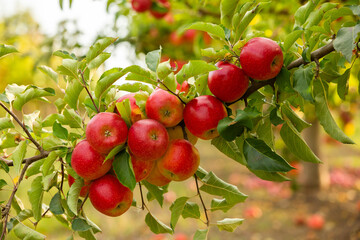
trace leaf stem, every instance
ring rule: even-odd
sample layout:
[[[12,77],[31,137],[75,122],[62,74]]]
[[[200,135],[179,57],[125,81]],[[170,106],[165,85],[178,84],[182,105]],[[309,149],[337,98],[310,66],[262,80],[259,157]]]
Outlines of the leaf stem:
[[[198,178],[196,174],[194,174],[195,181],[198,195],[200,199],[201,203],[203,207],[206,219],[206,225],[209,226],[209,218],[207,213],[207,209],[203,200],[202,196],[200,192],[198,181]]]
[[[79,72],[81,76],[82,81],[81,83],[82,85],[85,89],[93,104],[98,114],[99,113],[100,113],[99,109],[94,100],[87,86],[86,87],[86,83],[84,77],[84,72],[80,70],[79,71]]]

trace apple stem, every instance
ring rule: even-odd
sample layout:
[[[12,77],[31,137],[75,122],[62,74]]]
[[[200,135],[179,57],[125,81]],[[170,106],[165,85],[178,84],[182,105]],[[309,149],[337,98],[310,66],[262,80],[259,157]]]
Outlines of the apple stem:
[[[89,90],[86,85],[86,83],[84,77],[84,72],[80,70],[79,71],[79,72],[81,76],[82,82],[80,82],[85,89],[93,104],[98,114],[100,111],[95,102]]]
[[[181,121],[179,125],[181,126],[183,134],[185,140],[189,140],[188,137],[186,130],[185,126],[186,128],[184,121]]]
[[[207,214],[207,209],[203,200],[202,196],[200,192],[198,181],[198,178],[196,174],[194,174],[195,181],[197,190],[197,193],[199,197],[204,210],[205,215],[206,219],[206,224],[208,227],[210,223],[209,221],[208,212]]]
[[[139,183],[139,187],[141,198],[141,204],[142,202],[141,209],[144,210],[145,210],[145,205],[146,207],[144,200],[142,189],[142,186],[140,182]]]

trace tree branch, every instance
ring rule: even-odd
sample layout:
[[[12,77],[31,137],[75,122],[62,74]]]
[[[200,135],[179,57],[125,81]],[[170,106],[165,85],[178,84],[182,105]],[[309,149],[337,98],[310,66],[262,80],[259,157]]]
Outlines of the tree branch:
[[[28,137],[28,138],[37,148],[40,152],[44,152],[43,148],[40,145],[32,136],[26,127],[14,113],[9,109],[1,102],[0,103],[1,107],[5,109],[15,120],[21,127],[24,131]]]
[[[30,164],[34,162],[42,159],[47,157],[49,155],[50,151],[43,151],[43,152],[39,154],[29,158],[24,159],[22,162],[23,163],[31,162],[30,163]],[[13,161],[7,160],[1,157],[0,156],[0,161],[6,162],[5,163],[9,166],[14,166]]]
[[[28,168],[32,163],[40,159],[44,158],[48,156],[49,152],[45,151],[43,151],[43,152],[36,156],[29,158],[25,159],[25,164],[20,174],[19,178],[17,182],[14,186],[13,190],[7,203],[5,207],[2,212],[2,216],[4,219],[2,233],[0,239],[1,240],[5,239],[7,228],[8,219],[11,207],[11,204],[20,184],[23,179]]]
[[[142,185],[140,181],[139,183],[139,187],[141,199],[142,206],[141,204],[141,209],[144,210],[146,205],[145,205],[143,193],[142,189]]]

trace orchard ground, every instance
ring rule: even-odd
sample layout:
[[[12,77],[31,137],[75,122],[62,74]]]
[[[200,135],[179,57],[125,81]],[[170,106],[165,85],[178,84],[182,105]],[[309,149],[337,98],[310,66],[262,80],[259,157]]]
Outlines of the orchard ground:
[[[291,182],[282,183],[268,182],[255,177],[251,173],[234,161],[225,157],[214,148],[210,146],[210,142],[201,140],[196,145],[200,152],[201,158],[201,164],[205,169],[210,169],[221,178],[239,187],[241,191],[249,196],[245,203],[239,204],[225,214],[219,211],[210,214],[211,222],[228,217],[240,217],[245,219],[242,225],[232,233],[218,230],[216,226],[211,227],[209,234],[210,240],[234,239],[247,240],[269,239],[280,240],[303,240],[360,239],[360,167],[359,160],[360,152],[358,148],[341,144],[333,141],[329,143],[324,134],[323,139],[323,159],[329,163],[331,184],[329,190],[320,192],[314,195],[303,194],[299,191],[294,191]],[[192,219],[184,219],[180,218],[174,235],[154,235],[142,220],[147,214],[143,211],[133,207],[124,215],[114,218],[105,216],[93,209],[89,201],[84,206],[89,218],[102,228],[103,233],[97,234],[98,239],[109,240],[132,240],[191,239],[195,231],[200,228],[205,228],[205,224]],[[195,180],[191,178],[184,183],[172,182],[165,197],[163,210],[154,200],[148,204],[155,216],[166,223],[170,221],[168,208],[175,199],[180,196],[196,196]],[[50,240],[65,239],[70,235],[70,231],[64,231],[64,226],[52,218],[45,218],[38,223],[37,230],[46,234]],[[320,214],[324,220],[324,224],[321,230],[313,230],[307,226],[307,222],[312,214]],[[26,197],[26,191],[28,187],[25,182],[20,188],[19,197]],[[139,204],[140,198],[138,187],[133,194]],[[210,204],[211,200],[210,195],[204,195],[206,204]],[[7,239],[16,239],[11,232]],[[198,198],[194,197],[189,200],[197,202]]]

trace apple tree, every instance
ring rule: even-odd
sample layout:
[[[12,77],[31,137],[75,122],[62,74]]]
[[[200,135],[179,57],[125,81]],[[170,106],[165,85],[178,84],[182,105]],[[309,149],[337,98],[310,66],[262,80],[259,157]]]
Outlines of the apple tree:
[[[153,233],[174,233],[179,218],[195,218],[204,223],[204,227],[194,232],[194,239],[206,239],[210,227],[232,232],[243,222],[242,218],[211,219],[208,212],[228,211],[248,198],[237,187],[219,178],[212,170],[201,168],[201,155],[195,146],[197,138],[209,140],[209,144],[261,179],[280,182],[289,180],[285,174],[294,168],[280,155],[275,147],[274,125],[280,129],[279,136],[294,156],[305,162],[322,163],[302,138],[301,132],[311,125],[299,116],[309,108],[314,108],[316,117],[323,128],[334,139],[345,144],[354,143],[336,123],[328,106],[328,95],[335,91],[343,101],[348,101],[350,72],[358,71],[360,48],[359,40],[360,26],[359,22],[360,10],[359,5],[345,5],[331,2],[309,1],[296,10],[292,27],[281,40],[264,38],[265,32],[254,31],[248,26],[261,10],[271,7],[271,2],[242,2],[231,0],[221,0],[219,9],[210,12],[211,19],[218,17],[217,21],[200,20],[183,25],[183,31],[197,30],[217,42],[198,51],[203,57],[189,60],[180,70],[168,60],[162,61],[164,49],[160,47],[147,53],[145,57],[146,67],[134,65],[124,68],[117,67],[102,72],[100,67],[111,55],[106,49],[118,40],[112,37],[98,39],[81,57],[60,49],[52,54],[63,62],[55,69],[43,65],[40,70],[56,83],[56,88],[43,88],[33,85],[9,84],[0,96],[0,105],[6,113],[0,119],[1,141],[0,148],[2,154],[0,164],[3,174],[0,181],[1,189],[10,188],[7,198],[2,200],[2,240],[11,230],[19,239],[45,239],[45,235],[35,230],[36,225],[45,217],[51,216],[65,225],[74,234],[86,239],[96,239],[96,234],[102,230],[86,216],[83,207],[88,201],[96,209],[107,216],[119,216],[133,207],[146,211],[145,223]],[[187,196],[178,197],[170,207],[168,223],[161,222],[146,204],[153,200],[163,206],[163,196],[171,186],[171,181],[183,181],[190,178],[195,181],[197,202]],[[152,1],[133,1],[138,12],[149,10],[154,18],[164,18],[171,7],[167,0]],[[34,99],[49,102],[57,112],[42,117],[37,113],[24,113],[23,106]],[[14,46],[0,44],[0,58],[10,54],[19,54]],[[16,192],[29,181],[28,199],[19,199]],[[204,201],[203,194],[215,196],[210,203]],[[151,2],[142,9],[134,2]],[[133,191],[140,191],[140,199],[134,199]],[[25,208],[21,201],[28,201],[30,208]],[[34,227],[22,224],[29,219]],[[80,94],[86,94],[84,100],[79,101]],[[15,181],[11,175],[19,175]],[[342,17],[341,24],[336,23]],[[67,181],[71,187],[66,188]]]

